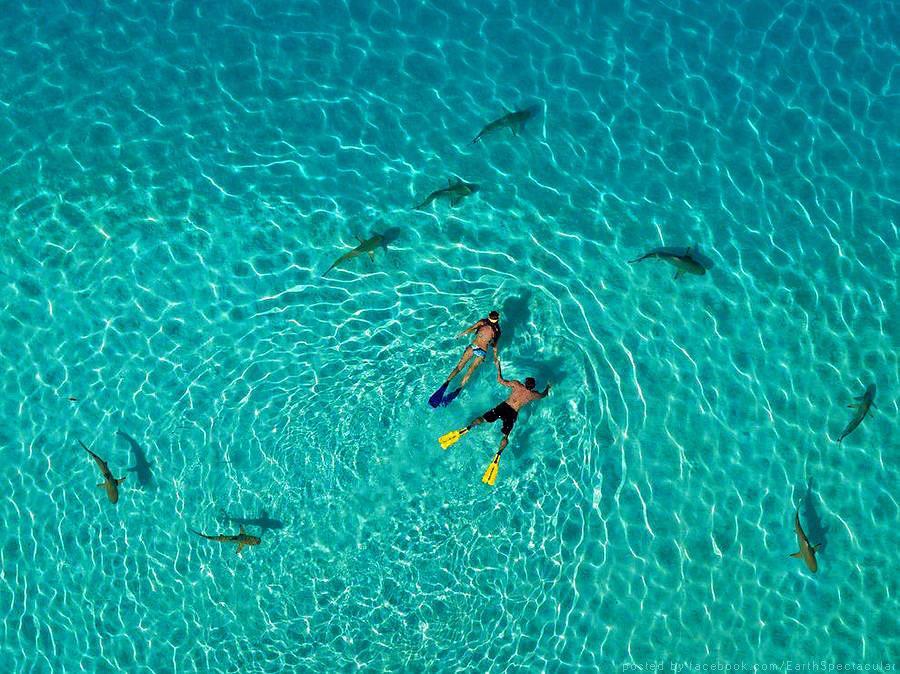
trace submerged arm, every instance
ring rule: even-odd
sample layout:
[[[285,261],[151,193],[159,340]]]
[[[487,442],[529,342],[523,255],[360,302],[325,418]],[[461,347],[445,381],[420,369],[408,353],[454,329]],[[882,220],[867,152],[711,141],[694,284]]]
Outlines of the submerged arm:
[[[494,358],[497,370],[497,381],[502,385],[509,387],[513,387],[513,381],[506,380],[502,377],[501,366],[496,350],[494,352]]]
[[[484,321],[480,320],[456,336],[460,337],[475,331],[481,327]]]

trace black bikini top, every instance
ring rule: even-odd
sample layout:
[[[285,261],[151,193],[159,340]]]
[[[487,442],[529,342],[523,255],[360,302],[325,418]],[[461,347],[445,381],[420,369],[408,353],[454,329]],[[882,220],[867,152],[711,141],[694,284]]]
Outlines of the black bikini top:
[[[487,318],[482,319],[482,323],[487,326],[491,327],[493,334],[492,343],[496,343],[501,335],[501,331],[499,323],[494,323]]]

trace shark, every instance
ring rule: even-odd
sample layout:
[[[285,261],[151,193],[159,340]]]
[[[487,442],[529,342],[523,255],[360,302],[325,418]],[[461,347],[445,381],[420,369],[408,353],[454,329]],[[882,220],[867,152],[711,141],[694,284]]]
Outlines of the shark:
[[[535,115],[539,109],[539,106],[535,105],[522,110],[508,112],[501,117],[487,124],[476,136],[472,141],[472,145],[476,143],[485,136],[508,128],[515,137],[523,130],[525,123]]]
[[[479,191],[480,185],[465,182],[457,177],[455,183],[452,177],[448,179],[448,186],[434,191],[427,196],[424,201],[413,207],[413,210],[422,210],[440,197],[449,199],[451,208],[457,206],[464,198],[473,194]]]
[[[706,269],[691,253],[694,247],[692,246],[686,249],[684,253],[680,255],[676,253],[662,249],[653,250],[633,260],[629,260],[629,264],[637,263],[647,259],[661,259],[676,267],[674,278],[676,280],[685,273],[696,275],[705,275]]]
[[[100,483],[96,486],[105,488],[110,502],[116,504],[119,499],[119,491],[118,486],[126,479],[123,477],[118,479],[113,476],[106,462],[93,452],[80,440],[78,441],[82,448],[90,454],[99,467],[105,482]]]
[[[148,486],[152,484],[153,478],[151,469],[152,463],[148,460],[145,452],[135,440],[123,431],[119,430],[117,434],[129,443],[134,457],[135,465],[127,468],[127,472],[135,472],[138,483],[142,486]]]
[[[209,540],[225,543],[232,543],[237,544],[236,554],[240,554],[245,546],[255,546],[261,544],[261,538],[253,535],[246,534],[243,526],[240,526],[238,535],[210,535],[204,534],[195,530],[191,529],[192,533]]]
[[[370,258],[374,261],[374,251],[381,247],[386,247],[387,243],[385,236],[376,233],[364,241],[361,237],[357,237],[360,243],[355,248],[336,259],[332,264],[322,275],[323,279],[332,269],[352,259],[364,254],[369,254]]]
[[[269,517],[268,511],[261,510],[259,517],[255,518],[248,518],[232,517],[223,509],[221,509],[221,516],[224,521],[228,523],[237,524],[243,526],[255,526],[264,529],[281,529],[285,526],[282,521]]]
[[[811,572],[815,573],[817,570],[817,563],[815,554],[822,544],[818,544],[814,546],[810,545],[809,541],[801,526],[799,518],[799,509],[795,513],[795,531],[797,536],[799,547],[799,551],[790,555],[792,558],[799,558],[803,560]]]
[[[844,438],[856,429],[867,415],[874,404],[874,400],[876,389],[876,384],[871,384],[865,391],[863,395],[855,397],[856,403],[847,406],[851,408],[856,408],[857,412],[844,429],[837,442],[841,443]]]

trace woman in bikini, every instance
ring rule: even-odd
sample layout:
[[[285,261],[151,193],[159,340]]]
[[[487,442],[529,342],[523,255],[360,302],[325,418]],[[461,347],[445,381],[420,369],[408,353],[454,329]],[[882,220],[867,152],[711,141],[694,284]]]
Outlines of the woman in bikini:
[[[492,345],[496,351],[497,342],[501,334],[499,322],[499,312],[491,311],[487,318],[480,320],[457,336],[463,336],[474,332],[475,336],[472,344],[467,347],[456,366],[439,389],[432,395],[429,401],[432,407],[447,405],[457,397],[474,372],[487,356],[487,351]],[[465,367],[471,361],[470,365],[463,377],[458,388],[446,396],[444,395],[450,383]]]

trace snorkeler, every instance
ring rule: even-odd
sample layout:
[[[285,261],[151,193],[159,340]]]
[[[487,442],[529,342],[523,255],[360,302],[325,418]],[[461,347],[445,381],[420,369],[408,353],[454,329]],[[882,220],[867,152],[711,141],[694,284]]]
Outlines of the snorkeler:
[[[476,369],[483,361],[487,354],[487,349],[493,346],[495,355],[497,342],[501,334],[499,322],[499,312],[491,311],[487,318],[480,320],[470,327],[456,336],[459,337],[474,332],[476,333],[472,344],[467,347],[456,366],[442,385],[429,399],[429,403],[432,407],[445,406],[452,402],[459,394]],[[445,396],[446,391],[450,383],[463,369],[471,359],[471,364],[461,381],[459,387],[449,394]]]
[[[501,384],[510,388],[511,392],[507,399],[470,422],[466,427],[448,433],[438,439],[442,447],[446,449],[457,441],[472,428],[485,422],[492,423],[498,420],[502,420],[502,438],[497,451],[483,476],[482,482],[492,486],[496,479],[500,457],[507,445],[509,436],[518,416],[519,410],[530,402],[544,398],[550,393],[551,385],[547,385],[543,392],[538,392],[534,390],[536,383],[533,377],[526,378],[524,383],[514,380],[507,380],[503,378],[499,358],[495,349],[494,358],[497,368],[497,381]]]

